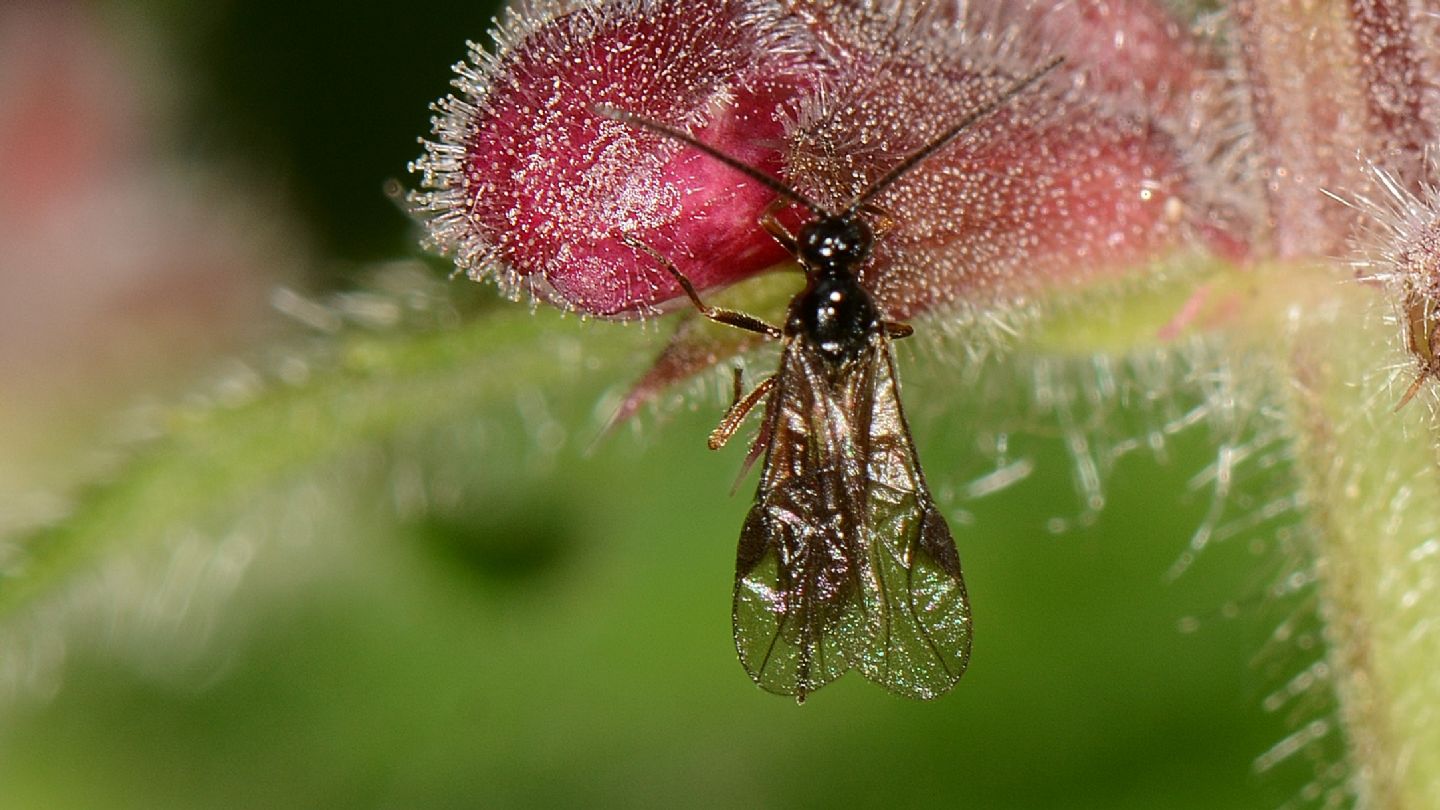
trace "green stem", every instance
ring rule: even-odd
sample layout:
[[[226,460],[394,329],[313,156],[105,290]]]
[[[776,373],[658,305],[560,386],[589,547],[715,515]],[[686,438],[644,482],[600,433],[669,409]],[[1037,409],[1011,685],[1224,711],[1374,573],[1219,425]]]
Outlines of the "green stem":
[[[0,583],[0,617],[10,617],[38,600],[64,591],[65,585],[112,553],[132,553],[164,542],[170,528],[196,524],[244,503],[257,491],[300,476],[354,448],[430,424],[497,411],[525,391],[586,390],[593,396],[606,381],[596,370],[631,354],[642,330],[588,326],[583,345],[576,320],[559,321],[513,310],[500,316],[478,319],[459,328],[426,333],[352,334],[338,339],[338,361],[299,387],[287,388],[277,382],[246,405],[173,415],[165,437],[141,451],[114,479],[80,494],[76,510],[58,525],[18,539],[19,557],[7,561]]]
[[[1421,399],[1394,413],[1399,394],[1410,382],[1408,363],[1396,386],[1386,384],[1387,371],[1401,361],[1397,328],[1378,317],[1379,296],[1355,283],[1335,290],[1331,307],[1314,307],[1288,348],[1293,378],[1289,407],[1297,437],[1302,483],[1307,492],[1316,533],[1322,617],[1325,621],[1342,720],[1349,736],[1355,789],[1363,807],[1403,810],[1440,807],[1440,586],[1440,470],[1436,463],[1437,423]]]
[[[1031,336],[1033,345],[1045,350],[1125,352],[1155,345],[1161,335],[1214,329],[1226,336],[1232,361],[1252,373],[1274,374],[1297,450],[1297,473],[1313,530],[1312,552],[1340,717],[1350,747],[1351,783],[1362,807],[1389,810],[1434,810],[1440,807],[1440,464],[1440,424],[1433,387],[1397,413],[1394,406],[1413,378],[1399,326],[1388,321],[1383,290],[1335,273],[1334,265],[1299,263],[1242,269],[1220,267],[1183,276],[1180,284],[1125,296],[1116,317],[1099,316],[1088,306],[1070,307],[1070,314],[1050,319]],[[1197,316],[1176,321],[1173,313],[1188,309]]]

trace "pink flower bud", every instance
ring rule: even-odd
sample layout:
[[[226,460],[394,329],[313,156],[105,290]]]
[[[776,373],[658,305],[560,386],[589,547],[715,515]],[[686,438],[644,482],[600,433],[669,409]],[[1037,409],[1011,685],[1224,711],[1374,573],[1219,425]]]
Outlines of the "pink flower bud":
[[[1161,13],[1143,13],[1136,3],[1084,7],[1067,39],[1023,4],[997,10],[990,28],[897,7],[892,16],[835,3],[653,0],[586,4],[538,21],[510,21],[495,57],[474,51],[474,66],[458,66],[460,95],[437,104],[436,139],[415,166],[423,186],[410,200],[427,221],[431,242],[474,278],[493,276],[512,296],[525,293],[589,315],[641,316],[682,295],[679,286],[651,257],[620,240],[636,239],[673,261],[700,290],[735,282],[791,259],[756,222],[776,194],[705,154],[635,125],[600,118],[594,105],[609,105],[690,130],[702,141],[779,178],[836,211],[865,186],[1049,56],[1073,44],[1085,59],[1110,58],[1098,45],[1101,27],[1137,25],[1124,57],[1166,71],[1152,82],[1118,85],[1114,74],[1077,60],[1028,90],[921,165],[877,199],[883,234],[864,278],[893,318],[907,317],[940,305],[979,304],[1028,295],[1038,287],[1116,272],[1177,246],[1185,235],[1220,230],[1188,171],[1171,125],[1178,114],[1152,98],[1186,86],[1198,52]],[[813,215],[791,208],[790,224]]]
[[[474,278],[494,276],[509,294],[525,293],[586,314],[613,316],[642,314],[682,293],[675,281],[651,258],[616,240],[626,233],[676,261],[699,289],[732,282],[786,259],[787,255],[755,222],[775,194],[706,156],[654,133],[595,115],[595,105],[609,105],[671,124],[691,126],[697,136],[746,163],[778,173],[784,133],[779,109],[819,75],[798,28],[776,16],[767,4],[731,0],[697,2],[659,0],[647,3],[598,3],[535,21],[513,19],[501,35],[498,55],[472,50],[473,65],[457,65],[459,96],[436,104],[435,140],[414,167],[425,190],[411,195],[412,204],[427,218],[431,242]]]

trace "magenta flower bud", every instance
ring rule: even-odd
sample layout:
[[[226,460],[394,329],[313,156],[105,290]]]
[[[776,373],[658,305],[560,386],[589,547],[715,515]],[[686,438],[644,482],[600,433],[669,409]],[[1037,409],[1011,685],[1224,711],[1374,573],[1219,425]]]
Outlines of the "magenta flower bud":
[[[820,75],[806,52],[802,29],[779,18],[770,5],[738,0],[715,2],[658,1],[646,3],[608,2],[574,8],[542,20],[513,19],[498,37],[499,52],[491,56],[472,46],[472,63],[457,65],[459,93],[436,104],[435,139],[411,169],[420,173],[422,190],[411,195],[412,206],[426,218],[430,242],[473,278],[494,277],[512,297],[524,293],[588,315],[639,316],[682,293],[673,278],[650,257],[617,240],[623,233],[675,261],[699,289],[736,281],[789,258],[756,223],[775,193],[708,157],[654,133],[596,115],[595,106],[608,105],[674,125],[689,126],[698,137],[749,164],[778,174],[784,135],[781,108]]]
[[[703,142],[794,187],[832,211],[842,210],[870,182],[1048,58],[1074,47],[1079,57],[987,117],[875,199],[885,232],[863,278],[893,318],[905,318],[945,304],[983,305],[1030,295],[1036,288],[1125,270],[1178,246],[1188,234],[1223,245],[1224,222],[1191,176],[1196,150],[1184,141],[1184,112],[1166,100],[1206,69],[1200,52],[1165,15],[1133,2],[1076,6],[1062,32],[1029,4],[999,5],[986,22],[947,20],[945,13],[895,7],[890,16],[847,3],[655,0],[568,6],[545,20],[510,21],[494,57],[475,50],[472,66],[458,65],[460,96],[441,100],[428,153],[414,165],[423,187],[410,198],[427,223],[431,243],[474,278],[493,277],[513,296],[526,294],[587,315],[640,317],[683,295],[676,281],[639,243],[672,261],[701,290],[738,281],[791,259],[757,222],[777,194],[714,158],[645,127],[597,116],[596,106],[610,106],[689,130]],[[1151,80],[1128,83],[1100,63],[1116,56],[1101,48],[1101,30],[1133,24],[1137,32],[1109,30],[1126,64],[1144,65]],[[791,205],[782,218],[792,225],[815,214]]]

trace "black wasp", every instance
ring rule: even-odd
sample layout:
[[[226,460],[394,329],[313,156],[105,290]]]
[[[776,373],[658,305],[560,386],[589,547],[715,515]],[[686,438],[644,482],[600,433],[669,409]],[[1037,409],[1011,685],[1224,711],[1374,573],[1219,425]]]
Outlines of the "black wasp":
[[[792,236],[769,210],[760,223],[800,263],[807,285],[791,300],[783,329],[741,312],[708,307],[675,264],[637,240],[624,240],[665,266],[703,317],[784,342],[778,371],[742,397],[737,375],[736,399],[708,440],[712,450],[725,445],[751,410],[768,396],[757,444],[766,453],[755,502],[740,533],[733,607],[734,638],[740,659],[754,681],[766,690],[801,700],[852,668],[899,695],[926,700],[947,692],[965,672],[972,647],[971,614],[957,551],[947,524],[930,497],[902,409],[890,341],[913,334],[910,325],[888,321],[859,279],[876,237],[864,214],[870,201],[981,118],[993,112],[1059,64],[1059,58],[1020,80],[897,164],[838,212],[831,212],[780,181],[668,125],[617,109],[597,109],[597,113],[686,143],[816,214]]]

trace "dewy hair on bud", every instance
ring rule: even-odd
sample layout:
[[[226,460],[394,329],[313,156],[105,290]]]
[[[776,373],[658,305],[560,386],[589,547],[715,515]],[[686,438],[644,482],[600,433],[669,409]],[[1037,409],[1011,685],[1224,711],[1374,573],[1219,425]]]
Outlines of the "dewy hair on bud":
[[[745,162],[778,173],[783,132],[779,108],[824,73],[793,24],[787,24],[773,4],[734,0],[614,0],[600,3],[559,2],[540,5],[539,11],[512,12],[497,34],[493,53],[471,44],[470,62],[457,65],[456,94],[436,102],[432,141],[425,141],[425,155],[412,165],[421,187],[408,198],[427,225],[429,246],[449,256],[473,279],[493,277],[512,298],[527,295],[587,314],[624,317],[647,314],[658,303],[680,296],[678,285],[653,260],[616,239],[627,234],[683,264],[692,282],[701,289],[738,280],[785,259],[787,254],[754,224],[775,194],[687,147],[595,114],[595,105],[609,105],[690,128],[697,136]]]

